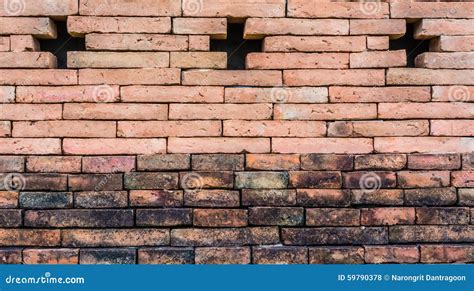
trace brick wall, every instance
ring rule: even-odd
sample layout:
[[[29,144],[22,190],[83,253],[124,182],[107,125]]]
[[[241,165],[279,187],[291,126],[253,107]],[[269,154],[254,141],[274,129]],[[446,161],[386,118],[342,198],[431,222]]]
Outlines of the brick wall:
[[[0,0],[0,262],[5,263],[338,263],[474,263],[474,2],[369,2],[290,0],[111,0]],[[246,56],[246,70],[226,70],[227,53],[210,51],[210,41],[227,38],[227,23],[245,22],[244,38],[263,41],[262,50]],[[59,21],[67,21],[68,34],[85,39],[86,51],[68,51],[67,69],[57,69],[55,54],[41,50],[40,41],[56,38]],[[408,36],[431,46],[415,58],[416,68],[406,66],[413,52],[390,48],[390,44],[407,34],[407,24],[415,26]]]

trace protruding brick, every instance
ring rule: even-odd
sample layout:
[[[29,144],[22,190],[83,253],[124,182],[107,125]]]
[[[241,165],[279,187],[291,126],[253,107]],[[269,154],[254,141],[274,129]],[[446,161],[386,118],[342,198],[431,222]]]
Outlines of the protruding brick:
[[[469,35],[474,33],[474,25],[473,19],[423,19],[415,24],[415,28],[414,35],[415,39],[428,39],[433,38],[437,36],[444,35]]]
[[[0,52],[0,56],[1,68],[52,68],[56,68],[57,64],[56,57],[52,53],[46,52]]]
[[[52,19],[45,17],[0,17],[0,35],[32,35],[38,38],[43,39],[53,39],[57,37],[56,27]],[[33,4],[29,4],[36,7],[37,3]]]
[[[375,4],[367,3],[359,4],[361,3],[339,2],[322,1],[316,5],[313,1],[297,0],[290,0],[288,3],[288,16],[291,17],[316,18],[387,18],[389,14],[389,7],[388,3],[378,2]]]

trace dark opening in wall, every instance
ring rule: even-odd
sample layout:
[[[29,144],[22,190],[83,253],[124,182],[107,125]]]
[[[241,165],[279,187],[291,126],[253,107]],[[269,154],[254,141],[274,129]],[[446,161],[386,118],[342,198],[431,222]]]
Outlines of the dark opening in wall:
[[[414,39],[414,24],[408,23],[407,26],[407,32],[403,37],[398,39],[390,40],[390,50],[396,50],[405,49],[407,53],[407,67],[415,67],[415,58],[419,55],[425,52],[429,52],[429,44],[430,44],[429,40],[420,40]]]
[[[67,23],[64,21],[58,21],[56,22],[58,37],[57,35],[57,39],[39,39],[40,47],[41,51],[45,51],[53,53],[57,58],[58,64],[58,68],[62,69],[67,68],[67,51],[84,51],[86,50],[84,38],[76,38],[71,36],[67,31]]]
[[[228,23],[227,40],[211,40],[211,51],[218,51],[227,52],[228,59],[227,63],[227,69],[232,70],[245,70],[245,59],[247,54],[253,52],[262,52],[262,40],[247,40],[243,39],[244,31],[244,23]]]

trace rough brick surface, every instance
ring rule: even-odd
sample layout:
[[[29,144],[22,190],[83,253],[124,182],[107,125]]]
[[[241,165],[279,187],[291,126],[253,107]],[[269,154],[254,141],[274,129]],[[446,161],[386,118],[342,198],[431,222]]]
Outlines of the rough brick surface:
[[[7,5],[9,0],[0,1],[0,264],[289,264],[474,263],[474,2],[464,1],[196,0],[22,0],[20,6]],[[236,55],[217,50],[214,41],[233,39],[235,22],[243,26],[243,41],[262,41],[260,49],[242,56],[242,70],[229,70],[228,59]],[[64,68],[61,57],[45,50],[42,42],[62,35],[57,21],[65,21],[69,35],[84,40],[85,51],[68,51]],[[414,32],[406,38],[423,40],[428,50],[414,54],[397,41],[409,31],[407,24],[414,24]]]

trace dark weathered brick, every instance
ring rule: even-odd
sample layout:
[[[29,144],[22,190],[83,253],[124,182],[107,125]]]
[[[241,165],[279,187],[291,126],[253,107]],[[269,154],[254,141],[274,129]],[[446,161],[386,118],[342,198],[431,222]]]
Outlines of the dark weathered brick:
[[[22,210],[14,209],[0,209],[0,227],[20,227],[22,224]]]
[[[287,226],[304,225],[304,209],[300,207],[253,207],[249,209],[249,223],[253,225],[274,225]]]
[[[130,205],[133,206],[158,207],[179,207],[183,205],[183,190],[131,190],[130,193]]]
[[[300,170],[300,156],[293,154],[246,154],[246,168],[250,170]]]
[[[311,226],[355,226],[360,225],[360,210],[356,209],[343,209],[321,208],[315,208],[311,209],[306,209],[306,225]]]
[[[324,245],[331,244],[335,245],[356,244],[386,244],[388,241],[388,233],[386,228],[382,227],[324,227],[320,228],[286,228],[282,229],[282,240],[285,245]]]
[[[293,171],[289,172],[290,176],[290,187],[301,188],[341,188],[341,172],[330,172],[308,171]]]
[[[144,248],[138,250],[138,263],[141,264],[192,264],[194,261],[194,252],[193,248]]]
[[[420,245],[420,259],[421,263],[474,263],[474,246],[470,245]]]
[[[366,189],[371,191],[382,188],[392,188],[396,187],[397,180],[396,179],[396,174],[393,172],[384,172],[378,171],[376,172],[357,172],[343,173],[343,187],[351,189]]]
[[[45,246],[59,246],[61,239],[59,230],[32,229],[0,229],[0,246],[34,246],[38,247]]]
[[[186,191],[187,190],[193,190],[212,188],[232,188],[234,184],[234,176],[233,172],[227,171],[204,172],[200,171],[201,172],[181,172],[179,186]]]
[[[364,247],[313,247],[309,249],[309,263],[312,264],[364,264]]]
[[[308,249],[303,247],[252,247],[252,253],[253,263],[258,264],[308,264]]]
[[[76,208],[123,208],[128,206],[128,195],[127,191],[101,191],[99,192],[78,192],[74,193],[74,204]]]
[[[137,157],[137,167],[138,171],[165,171],[182,170],[186,170],[190,169],[190,155],[186,154],[163,154],[161,155],[145,155]]]
[[[0,156],[0,173],[23,172],[24,168],[25,158],[20,156]]]
[[[113,191],[122,190],[122,174],[114,174],[92,174],[70,175],[69,178],[69,189],[72,191]]]
[[[201,190],[197,191],[185,191],[184,196],[184,205],[194,207],[238,207],[240,204],[240,195],[238,191],[224,190]]]
[[[194,209],[193,216],[193,225],[199,227],[242,227],[247,226],[248,222],[248,215],[247,210],[239,209]]]
[[[361,225],[387,225],[410,224],[415,224],[415,209],[407,207],[404,208],[400,207],[386,207],[384,208],[367,208],[361,209]]]
[[[135,264],[136,260],[136,250],[132,248],[114,249],[107,248],[109,249],[80,249],[80,264]]]
[[[251,264],[251,252],[249,247],[204,247],[202,248],[195,248],[195,263],[198,264]]]
[[[248,188],[249,189],[282,189],[287,187],[288,183],[288,173],[284,172],[235,172],[235,187],[238,189]]]
[[[454,205],[457,201],[457,196],[455,188],[425,188],[423,189],[409,189],[405,190],[405,202],[407,205],[420,206],[439,206]]]
[[[99,156],[95,157],[82,157],[82,172],[87,173],[113,173],[128,172],[135,171],[136,166],[135,163],[135,156]]]
[[[61,248],[59,249],[27,249],[23,250],[23,262],[26,264],[78,264],[79,260],[79,249],[71,249]]]
[[[427,243],[431,242],[436,243],[436,242],[451,243],[470,243],[474,242],[474,226],[461,225],[449,226],[424,226],[418,225],[416,226],[391,226],[389,233],[390,243]]]
[[[136,210],[136,222],[137,226],[150,226],[167,227],[171,226],[192,225],[192,209],[167,208],[169,209],[140,209]]]
[[[73,210],[30,210],[25,212],[25,226],[34,227],[61,227],[59,228],[68,227],[120,227],[133,226],[133,210],[95,210],[75,209]]]
[[[461,166],[461,159],[459,154],[414,154],[408,156],[408,168],[416,170],[446,170],[459,169]]]
[[[294,206],[296,203],[296,190],[292,189],[267,189],[263,190],[257,189],[242,189],[242,205],[245,206]]]
[[[22,262],[22,250],[18,248],[0,248],[0,264],[21,264]]]
[[[337,170],[348,171],[353,169],[353,160],[354,160],[353,156],[347,155],[331,155],[313,154],[301,155],[301,170],[324,170],[335,171]]]
[[[63,191],[67,190],[67,175],[55,174],[39,174],[0,174],[0,190],[10,190],[19,191],[24,190],[28,191],[29,190],[35,191],[39,190],[56,191]]]
[[[359,190],[351,190],[351,203],[355,205],[404,205],[404,194],[403,190],[395,189],[380,189],[375,191]]]
[[[405,263],[403,264],[412,263],[419,263],[419,251],[417,246],[365,246],[365,259],[366,263],[374,264],[389,263]]]
[[[370,155],[363,155],[355,156],[354,165],[356,170],[399,170],[405,168],[407,161],[406,155],[398,154],[375,154]]]
[[[62,230],[62,242],[63,246],[72,247],[109,247],[148,246],[154,246],[169,245],[170,239],[169,230],[159,229],[101,229],[81,230],[70,229]]]
[[[19,198],[20,208],[40,209],[63,208],[71,208],[73,205],[73,194],[70,192],[21,192]]]
[[[447,208],[439,207],[435,207],[431,208],[416,208],[416,223],[426,225],[448,225],[465,224],[469,224],[470,218],[469,208],[465,207],[445,207]]]
[[[468,189],[470,188],[465,188],[467,189],[458,189],[459,200],[459,204],[463,206],[474,206],[474,188]]]
[[[470,153],[468,154],[463,154],[462,159],[462,168],[465,170],[474,170],[474,153]]]
[[[158,173],[128,173],[124,174],[124,185],[125,189],[138,190],[145,190],[168,189],[178,189],[178,173],[156,172]]]
[[[350,192],[347,190],[323,189],[297,189],[297,206],[314,207],[341,207],[348,206],[350,202]]]
[[[192,155],[192,169],[199,171],[239,171],[244,170],[244,155],[230,154],[222,155],[224,154],[206,154],[202,155]]]

